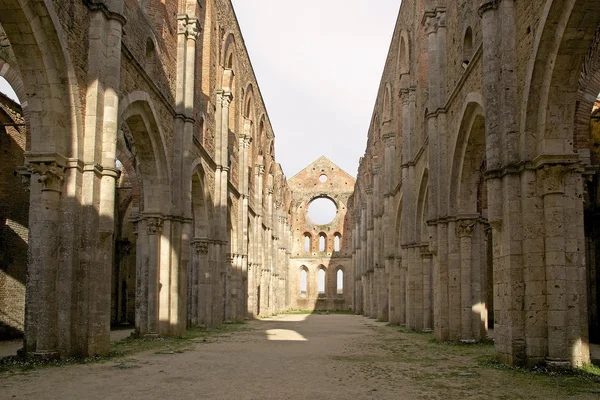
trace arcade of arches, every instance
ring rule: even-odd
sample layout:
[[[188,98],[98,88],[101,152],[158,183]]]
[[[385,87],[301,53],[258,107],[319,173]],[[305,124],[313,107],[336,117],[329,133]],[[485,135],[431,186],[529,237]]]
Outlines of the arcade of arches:
[[[21,102],[0,98],[0,337],[23,337],[25,355],[62,358],[108,353],[111,325],[130,324],[140,336],[174,336],[193,326],[217,327],[224,322],[271,315],[291,309],[344,309],[416,330],[432,331],[439,340],[474,342],[493,336],[497,353],[506,364],[527,365],[543,362],[577,366],[590,361],[589,343],[600,343],[600,220],[599,154],[600,130],[600,3],[596,0],[479,0],[475,1],[403,0],[356,180],[323,157],[288,181],[274,155],[274,135],[230,0],[6,0],[0,2],[0,75],[9,82]],[[335,204],[334,220],[323,225],[306,217],[310,203],[324,197]]]

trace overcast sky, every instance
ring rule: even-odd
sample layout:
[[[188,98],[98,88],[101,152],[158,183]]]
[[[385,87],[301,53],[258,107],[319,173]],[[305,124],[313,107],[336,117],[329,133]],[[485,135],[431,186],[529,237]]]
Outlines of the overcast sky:
[[[289,179],[322,154],[355,177],[359,159],[364,153],[368,129],[379,84],[401,0],[232,0],[276,137],[276,158]],[[0,92],[12,92],[6,82],[0,77]]]
[[[276,137],[275,143],[276,160],[281,164],[288,179],[322,155],[328,158],[355,177],[359,158],[364,154],[368,128],[401,0],[232,0]]]

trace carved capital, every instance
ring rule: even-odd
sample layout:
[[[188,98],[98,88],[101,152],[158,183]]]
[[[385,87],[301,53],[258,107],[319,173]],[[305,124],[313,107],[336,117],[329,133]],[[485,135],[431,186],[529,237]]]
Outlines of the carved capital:
[[[474,219],[466,219],[462,220],[457,221],[457,234],[460,238],[467,237],[471,237],[475,226],[477,221]]]
[[[146,219],[146,226],[148,235],[158,235],[162,233],[163,221],[163,219],[158,217],[150,217]]]
[[[243,148],[247,149],[249,148],[252,141],[252,137],[249,135],[242,134],[241,136],[240,134],[239,141],[240,147]]]
[[[274,193],[274,189],[272,185],[267,185],[266,188],[266,192],[268,195],[272,195]]]
[[[197,18],[190,17],[186,14],[179,14],[178,17],[178,34],[186,36],[186,39],[196,40],[198,37],[201,30],[200,24]]]
[[[210,244],[209,240],[201,239],[197,239],[192,241],[192,245],[194,246],[195,251],[199,254],[208,254],[209,244]]]
[[[50,191],[61,192],[62,183],[64,179],[64,167],[59,165],[55,162],[29,162],[28,166],[28,170],[31,175],[38,175],[38,182],[42,184],[42,191]]]
[[[264,175],[265,169],[264,165],[262,164],[256,164],[255,166],[256,174],[259,175]]]
[[[390,132],[383,135],[382,134],[382,139],[385,145],[385,147],[394,147],[396,143],[396,139],[395,134],[394,132]]]
[[[422,23],[425,28],[427,35],[431,34],[436,33],[439,28],[446,27],[446,11],[444,7],[439,7],[425,12],[423,18]]]
[[[540,186],[541,184],[541,192],[543,196],[554,194],[560,194],[564,193],[564,178],[567,172],[567,168],[562,165],[544,165],[539,171],[539,175],[541,179]]]
[[[226,261],[227,263],[232,265],[234,262],[235,258],[235,254],[233,253],[227,253],[226,256]]]

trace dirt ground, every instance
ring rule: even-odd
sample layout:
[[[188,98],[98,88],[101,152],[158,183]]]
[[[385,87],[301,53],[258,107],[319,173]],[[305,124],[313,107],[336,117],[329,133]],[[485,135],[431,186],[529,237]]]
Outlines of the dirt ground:
[[[493,351],[492,345],[451,345],[438,343],[428,334],[410,333],[359,316],[345,315],[283,315],[260,321],[252,321],[241,331],[192,343],[184,352],[152,351],[96,363],[37,369],[26,372],[7,372],[0,374],[0,399],[238,399],[243,400],[282,399],[490,399],[600,399],[600,384],[592,379],[579,376],[537,374],[503,367],[490,361]]]

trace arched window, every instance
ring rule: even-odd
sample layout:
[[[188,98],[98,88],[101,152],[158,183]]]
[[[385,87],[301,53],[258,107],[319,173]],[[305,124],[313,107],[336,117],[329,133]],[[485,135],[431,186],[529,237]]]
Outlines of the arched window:
[[[306,253],[310,253],[311,251],[311,236],[309,233],[305,233],[304,236],[304,252]]]
[[[318,294],[320,295],[324,295],[325,291],[326,273],[324,268],[319,268],[318,273]]]
[[[465,33],[463,44],[463,60],[462,66],[465,70],[470,62],[473,55],[473,35],[471,27],[468,27]]]
[[[341,247],[341,234],[337,233],[334,236],[334,251],[339,252]]]
[[[326,250],[326,244],[327,238],[325,233],[320,233],[319,236],[319,252],[325,252]]]
[[[306,296],[307,294],[308,271],[305,269],[307,267],[303,267],[300,272],[300,295],[302,296]]]
[[[339,294],[343,294],[344,288],[344,273],[342,269],[341,268],[337,270],[336,279],[336,294],[341,295]]]

